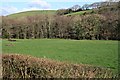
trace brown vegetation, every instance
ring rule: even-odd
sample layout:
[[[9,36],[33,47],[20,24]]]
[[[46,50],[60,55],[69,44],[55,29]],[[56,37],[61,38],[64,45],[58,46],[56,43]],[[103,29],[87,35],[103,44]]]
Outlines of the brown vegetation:
[[[15,46],[12,44],[7,44],[4,46]]]
[[[112,14],[109,15],[109,17],[101,14],[89,14],[91,15],[77,16],[48,16],[44,15],[34,16],[17,19],[10,19],[6,17],[3,17],[2,37],[5,38],[9,38],[7,39],[14,38],[22,39],[39,38],[56,38],[73,39],[94,39],[98,40],[105,39],[111,39],[109,40],[119,39],[118,28],[119,28],[117,14],[116,15]]]
[[[37,78],[112,78],[113,76],[113,74],[111,70],[109,69],[102,68],[100,67],[96,67],[88,65],[78,64],[72,64],[65,62],[54,61],[49,59],[43,58],[37,58],[29,56],[14,54],[15,55],[10,54],[12,55],[4,55],[6,54],[2,55],[2,64],[3,68],[2,73],[4,79],[11,78],[34,78],[32,79]]]
[[[80,40],[83,39],[87,39],[92,40],[90,39],[102,40],[100,39],[109,40],[120,40],[120,34],[118,31],[120,30],[119,26],[119,15],[118,15],[120,6],[119,8],[118,4],[120,3],[116,3],[112,2],[112,3],[107,2],[103,2],[100,6],[94,9],[93,8],[94,15],[93,13],[81,15],[63,16],[67,13],[71,11],[68,9],[66,10],[62,9],[57,11],[58,13],[59,14],[63,14],[63,15],[45,15],[43,14],[32,16],[21,17],[17,19],[16,18],[12,18],[5,16],[6,17],[2,17],[2,24],[0,27],[0,28],[2,31],[2,38],[6,38],[10,39],[11,38],[26,39],[34,38],[32,39],[41,38],[55,38],[72,39],[76,39]],[[79,5],[78,7],[77,5],[70,9],[76,10],[79,9]],[[95,4],[99,4],[101,3],[95,3],[90,6],[94,7]],[[89,5],[84,5],[85,8],[89,7],[87,6]],[[109,5],[107,4],[109,3]]]

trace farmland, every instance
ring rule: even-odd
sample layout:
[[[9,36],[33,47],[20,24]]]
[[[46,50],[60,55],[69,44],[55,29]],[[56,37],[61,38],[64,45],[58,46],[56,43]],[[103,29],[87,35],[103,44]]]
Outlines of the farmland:
[[[13,18],[23,17],[27,16],[31,16],[43,14],[53,15],[56,14],[56,10],[35,10],[31,11],[28,11],[17,13],[12,14],[8,15],[8,17]],[[84,13],[88,14],[92,12],[92,10],[88,10],[86,11],[82,11],[70,13],[65,15],[65,16],[72,15],[83,15]]]
[[[37,10],[21,12],[20,13],[14,12],[3,14],[6,16],[1,16],[2,20],[2,24],[0,27],[1,32],[0,35],[1,39],[0,43],[3,45],[0,45],[2,53],[2,72],[3,78],[34,78],[32,79],[39,78],[117,78],[119,74],[118,71],[120,67],[120,63],[118,57],[118,52],[119,48],[118,46],[120,38],[118,31],[120,30],[119,26],[120,26],[119,22],[118,13],[120,7],[117,6],[118,2],[96,2],[98,3],[86,4],[82,6],[78,5],[72,6],[66,9],[61,9],[55,10],[51,8],[50,10]],[[10,11],[5,11],[8,12]]]
[[[55,14],[56,10],[34,10],[32,11],[28,11],[17,13],[12,14],[8,15],[8,17],[13,18],[23,17],[27,16],[31,16],[43,14],[49,14],[50,15]]]
[[[28,39],[30,40],[24,39],[19,39],[15,42],[10,42],[6,40],[3,40],[2,45],[2,49],[3,53],[12,53],[18,54],[31,55],[35,57],[42,58],[46,58],[55,60],[59,61],[63,61],[71,63],[86,64],[97,66],[109,68],[115,70],[113,71],[117,71],[118,67],[118,41],[107,41],[103,40],[99,41],[95,40],[73,40],[55,39]]]

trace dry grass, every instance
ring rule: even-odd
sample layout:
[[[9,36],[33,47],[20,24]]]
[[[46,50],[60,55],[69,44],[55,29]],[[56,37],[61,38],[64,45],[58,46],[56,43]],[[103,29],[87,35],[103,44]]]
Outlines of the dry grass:
[[[4,46],[14,46],[14,44],[7,44]]]
[[[72,64],[65,62],[60,62],[44,58],[37,58],[30,56],[16,54],[12,55],[13,54],[9,55],[6,54],[2,55],[2,63],[3,69],[2,74],[3,72],[3,78],[109,78],[113,77],[113,75],[112,71],[108,69],[104,69],[99,67],[89,66],[90,65],[76,64]]]

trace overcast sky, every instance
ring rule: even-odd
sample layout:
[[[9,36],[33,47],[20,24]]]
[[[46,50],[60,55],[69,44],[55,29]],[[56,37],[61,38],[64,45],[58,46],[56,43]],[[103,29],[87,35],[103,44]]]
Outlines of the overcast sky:
[[[78,5],[82,6],[84,4],[91,4],[89,3],[104,1],[102,0],[0,0],[1,1],[0,6],[0,15],[6,15],[20,12],[34,10],[55,10],[59,9],[72,7],[74,5]]]

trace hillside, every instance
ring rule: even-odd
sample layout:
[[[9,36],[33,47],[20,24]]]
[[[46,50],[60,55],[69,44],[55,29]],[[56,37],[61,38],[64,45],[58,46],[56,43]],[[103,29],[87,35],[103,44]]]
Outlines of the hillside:
[[[105,13],[109,11],[116,12],[118,8],[118,6],[115,6],[119,4],[115,2],[116,3],[111,2],[113,3],[109,3],[111,4],[106,6],[107,3],[105,2],[101,3],[97,2],[97,3],[90,4],[89,7],[93,7],[94,8],[89,10],[80,8],[79,5],[76,5],[72,7],[71,8],[65,9],[61,10],[63,9],[53,10],[38,10],[28,11],[17,13],[11,14],[7,16],[10,17],[14,18],[12,17],[16,18],[15,17],[17,18],[18,17],[30,16],[42,14],[60,14],[69,16],[72,15],[81,15],[88,14],[92,14],[99,13],[97,14]],[[75,9],[73,8],[77,9],[81,9],[80,10],[76,11],[71,11],[72,8]],[[101,6],[101,7],[94,9],[95,6],[93,5],[97,5]]]
[[[28,11],[17,13],[11,14],[7,16],[13,18],[14,18],[28,16],[32,16],[42,14],[55,14],[56,12],[56,10],[35,10],[33,11]],[[90,14],[94,11],[92,10],[87,10],[85,11],[73,12],[65,15],[65,16],[72,15],[79,15]]]
[[[0,43],[1,43],[0,47],[2,48],[2,56],[1,54],[2,59],[1,64],[2,62],[2,66],[0,70],[2,74],[3,79],[12,78],[30,78],[34,80],[34,78],[115,78],[113,77],[118,78],[120,65],[118,57],[118,52],[119,48],[118,45],[120,38],[120,33],[117,32],[120,30],[119,18],[118,17],[119,8],[117,4],[113,5],[109,5],[95,6],[95,9],[94,6],[95,5],[99,3],[95,3],[91,5],[93,8],[86,8],[88,7],[83,8],[78,5],[76,5],[72,7],[67,9],[51,10],[38,10],[22,12],[11,14],[6,16],[2,16],[2,24],[0,28],[2,31],[1,39]]]
[[[36,10],[32,11],[27,11],[13,14],[8,15],[8,17],[16,18],[19,17],[28,16],[32,16],[42,14],[55,14],[56,10]]]

